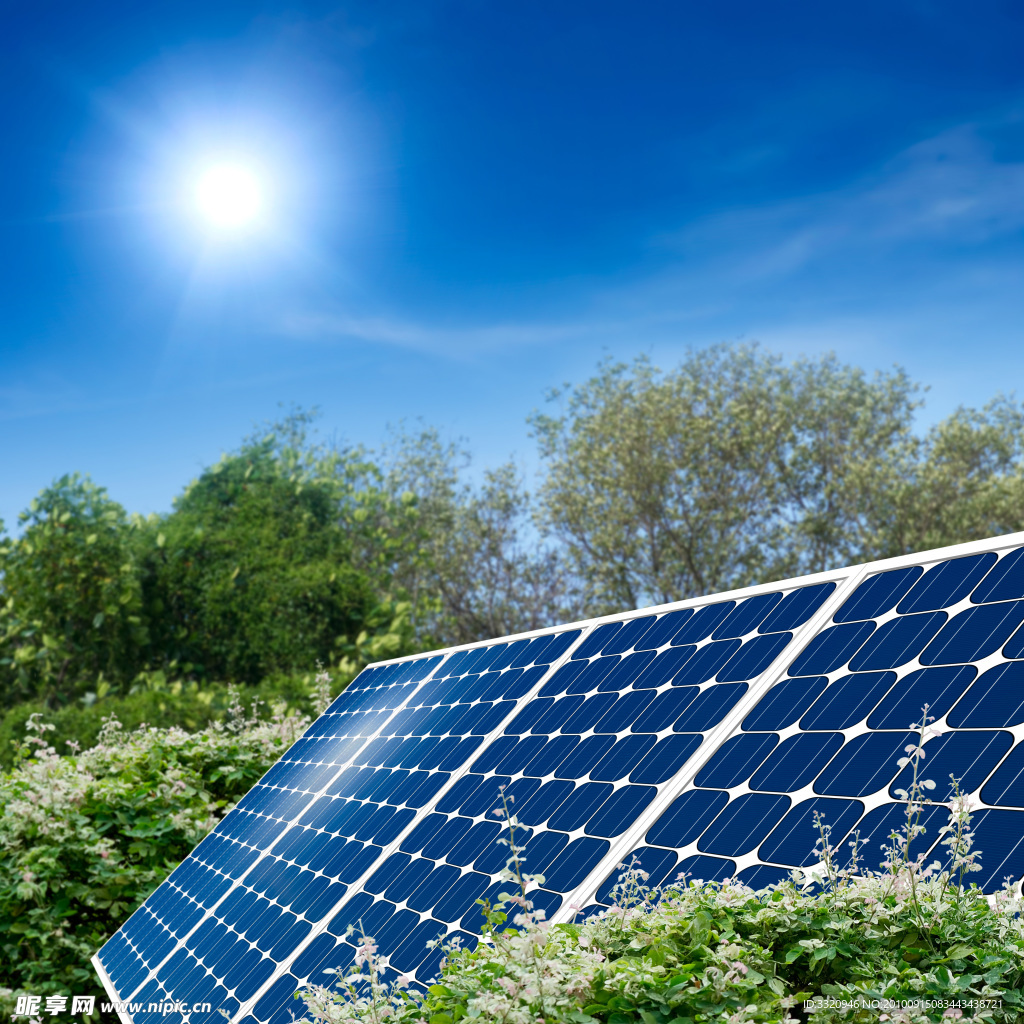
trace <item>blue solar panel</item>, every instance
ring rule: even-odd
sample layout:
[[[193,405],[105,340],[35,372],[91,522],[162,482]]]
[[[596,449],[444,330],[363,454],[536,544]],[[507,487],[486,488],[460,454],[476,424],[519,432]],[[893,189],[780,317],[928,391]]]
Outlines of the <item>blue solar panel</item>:
[[[897,763],[927,702],[939,734],[926,742],[926,772],[943,800],[952,773],[982,806],[975,819],[984,870],[975,877],[989,891],[1024,871],[1024,755],[1017,741],[1024,718],[1024,538],[1018,536],[934,554],[904,558],[503,641],[373,666],[365,670],[100,951],[95,961],[112,996],[120,1000],[211,1002],[213,1019],[282,1024],[296,1008],[292,992],[354,962],[352,927],[374,936],[393,969],[424,985],[435,974],[441,953],[427,944],[444,934],[472,946],[483,923],[477,900],[509,888],[498,877],[507,855],[496,810],[504,792],[519,820],[528,871],[545,877],[530,898],[561,921],[608,904],[621,864],[634,858],[655,886],[684,876],[768,885],[815,863],[816,815],[831,826],[834,845],[857,829],[867,861],[882,859],[879,848],[903,813],[907,773]],[[930,806],[922,848],[935,842],[947,811]],[[135,1024],[156,1024],[157,1014],[135,1013]]]
[[[988,891],[1024,874],[1024,747],[1016,745],[1024,719],[1024,660],[1024,590],[1024,538],[1017,536],[970,547],[958,557],[902,559],[865,568],[851,584],[839,586],[814,623],[813,635],[791,647],[771,678],[739,705],[737,729],[705,760],[683,795],[652,808],[656,816],[642,835],[638,829],[618,860],[657,858],[661,877],[668,882],[682,871],[709,879],[734,877],[758,886],[782,878],[790,869],[815,864],[816,812],[831,828],[831,840],[848,856],[845,838],[858,831],[863,865],[877,868],[888,833],[905,822],[905,803],[900,799],[910,782],[910,769],[898,766],[925,704],[939,734],[925,743],[924,775],[937,784],[929,795],[937,802],[951,799],[951,774],[981,807],[974,818],[984,870],[971,878]],[[945,806],[928,807],[918,853],[934,845],[949,814]],[[615,868],[585,898],[607,904]]]

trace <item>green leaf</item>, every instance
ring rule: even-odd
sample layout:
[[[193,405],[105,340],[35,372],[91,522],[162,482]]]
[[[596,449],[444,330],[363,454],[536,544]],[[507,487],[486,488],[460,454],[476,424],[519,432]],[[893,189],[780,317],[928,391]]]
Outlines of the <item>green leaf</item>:
[[[974,953],[974,948],[966,944],[959,944],[946,951],[946,959],[962,959]]]

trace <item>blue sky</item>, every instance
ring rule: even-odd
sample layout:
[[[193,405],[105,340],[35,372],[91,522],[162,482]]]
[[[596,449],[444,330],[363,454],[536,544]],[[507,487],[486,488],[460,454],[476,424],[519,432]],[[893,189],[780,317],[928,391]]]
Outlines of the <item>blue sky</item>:
[[[1022,386],[1024,371],[1024,11],[1018,3],[879,2],[875,4],[501,1],[289,4],[235,0],[136,4],[6,0],[0,41],[0,234],[5,263],[0,285],[0,514],[9,527],[34,494],[63,471],[88,472],[131,511],[164,511],[184,484],[283,403],[322,407],[325,434],[377,445],[391,423],[420,418],[468,441],[479,466],[514,455],[530,473],[537,462],[524,419],[553,384],[584,379],[605,354],[626,360],[643,351],[668,367],[689,347],[744,337],[790,355],[830,351],[870,369],[902,364],[931,391],[922,423]],[[267,218],[248,233],[214,236],[199,226],[185,197],[204,166],[226,158],[256,168],[267,186]]]

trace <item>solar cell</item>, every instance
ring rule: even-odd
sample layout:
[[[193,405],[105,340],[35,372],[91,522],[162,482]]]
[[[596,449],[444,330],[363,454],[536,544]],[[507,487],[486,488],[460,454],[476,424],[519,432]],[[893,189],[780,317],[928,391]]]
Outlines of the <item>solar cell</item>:
[[[295,1010],[294,989],[354,962],[356,931],[372,934],[393,968],[423,986],[436,972],[441,952],[427,944],[443,935],[473,945],[483,922],[477,900],[509,888],[499,877],[508,850],[497,843],[505,825],[493,812],[505,797],[517,816],[528,872],[544,875],[530,898],[558,921],[608,905],[623,863],[635,863],[655,886],[680,878],[738,878],[753,886],[769,885],[817,861],[818,818],[847,858],[846,836],[858,834],[863,863],[874,868],[888,833],[902,821],[909,769],[897,765],[926,704],[936,734],[925,743],[924,770],[937,800],[948,799],[951,773],[980,805],[975,821],[986,889],[1024,871],[1024,583],[1024,535],[1016,535],[487,643],[372,666],[364,671],[98,953],[94,961],[112,997],[121,1000],[211,1002],[214,1020],[283,1024]],[[920,852],[935,843],[948,812],[928,806]],[[155,1024],[158,1015],[141,1010],[132,1024]]]

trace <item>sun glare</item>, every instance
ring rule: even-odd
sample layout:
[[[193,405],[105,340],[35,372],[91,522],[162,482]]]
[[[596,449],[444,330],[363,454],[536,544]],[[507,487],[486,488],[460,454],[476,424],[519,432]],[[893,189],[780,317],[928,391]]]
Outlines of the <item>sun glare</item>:
[[[263,211],[263,190],[259,178],[249,168],[234,164],[221,164],[209,168],[201,174],[196,185],[195,196],[197,208],[206,222],[216,228],[226,230],[242,228],[255,222]]]

